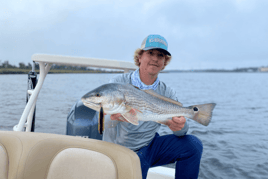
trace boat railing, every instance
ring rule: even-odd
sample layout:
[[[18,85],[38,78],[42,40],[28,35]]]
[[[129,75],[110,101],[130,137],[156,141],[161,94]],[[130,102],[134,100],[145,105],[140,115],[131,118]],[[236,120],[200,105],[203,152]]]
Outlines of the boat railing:
[[[36,102],[40,91],[47,75],[50,69],[53,64],[71,66],[77,66],[94,67],[98,68],[117,69],[122,70],[126,73],[137,68],[133,63],[129,62],[114,60],[101,59],[93,58],[80,57],[64,56],[55,55],[39,54],[34,54],[31,58],[34,63],[37,62],[39,63],[39,75],[38,82],[34,89],[28,90],[27,92],[30,96],[18,124],[13,127],[13,131],[23,131],[30,132],[32,127],[32,122],[35,109]],[[33,65],[33,72],[35,65]]]

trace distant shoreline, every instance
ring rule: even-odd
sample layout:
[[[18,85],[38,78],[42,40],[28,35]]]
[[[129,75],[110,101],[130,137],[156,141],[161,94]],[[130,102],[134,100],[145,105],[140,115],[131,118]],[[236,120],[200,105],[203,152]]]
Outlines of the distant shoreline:
[[[92,71],[86,70],[62,70],[56,69],[52,69],[47,73],[51,74],[72,73],[123,73],[120,71],[106,71],[96,70]],[[4,68],[0,68],[0,75],[11,74],[27,74],[32,70],[28,69],[19,69],[7,68],[9,69]],[[36,73],[39,74],[39,70],[35,70]]]
[[[51,70],[47,73],[50,74],[84,74],[93,74],[100,73],[98,74],[105,73],[122,73],[124,72],[116,71],[97,71],[91,72],[93,71],[73,71],[55,70]],[[176,72],[160,72],[163,73],[268,73],[268,72],[247,72],[241,71],[243,72],[229,71],[178,71]],[[30,70],[24,71],[19,71],[21,70],[15,71],[1,71],[0,69],[0,75],[10,75],[23,74],[27,74],[31,71]],[[39,70],[36,70],[36,73],[39,74]]]
[[[207,69],[209,70],[166,70],[160,73],[264,73],[266,72],[267,73],[268,71],[259,71],[256,67],[255,69],[249,68],[242,68],[244,69],[225,70]],[[50,69],[49,74],[64,74],[71,73],[75,74],[88,73],[123,73],[123,71],[122,70],[114,71],[109,71],[98,69],[94,70],[90,70],[72,69]],[[0,75],[11,74],[27,74],[32,70],[30,69],[10,68],[9,68],[0,68]],[[39,73],[39,69],[36,69],[35,71],[38,75]]]

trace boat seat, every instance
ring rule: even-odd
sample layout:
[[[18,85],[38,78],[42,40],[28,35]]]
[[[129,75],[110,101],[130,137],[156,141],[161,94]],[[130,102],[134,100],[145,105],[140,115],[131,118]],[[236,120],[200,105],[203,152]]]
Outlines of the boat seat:
[[[5,148],[0,142],[0,179],[7,179],[8,173],[7,175],[8,169],[8,156]]]
[[[122,146],[98,140],[64,135],[39,133],[7,131],[0,131],[0,178],[3,179],[76,179],[80,178],[87,179],[127,179],[142,179],[141,170],[139,158],[134,152]]]

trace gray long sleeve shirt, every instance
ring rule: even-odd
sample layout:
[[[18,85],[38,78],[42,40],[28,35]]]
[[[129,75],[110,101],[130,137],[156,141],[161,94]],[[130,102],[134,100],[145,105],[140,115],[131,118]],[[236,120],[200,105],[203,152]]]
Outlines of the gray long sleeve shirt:
[[[187,132],[189,127],[187,122],[182,130],[174,132],[169,129],[167,125],[162,125],[158,123],[150,121],[139,121],[139,125],[136,126],[132,124],[127,122],[123,122],[113,121],[110,119],[110,115],[105,115],[105,128],[103,136],[103,140],[109,142],[115,143],[126,147],[134,151],[136,151],[143,147],[147,145],[152,141],[154,137],[156,132],[161,135],[165,135],[174,133],[174,135],[179,136],[184,136]],[[158,86],[155,92],[159,94],[167,97],[177,101],[176,93],[173,89],[169,87],[164,83],[160,81]],[[122,74],[116,76],[109,81],[112,83],[127,83],[131,84],[131,76],[133,72],[130,73]]]

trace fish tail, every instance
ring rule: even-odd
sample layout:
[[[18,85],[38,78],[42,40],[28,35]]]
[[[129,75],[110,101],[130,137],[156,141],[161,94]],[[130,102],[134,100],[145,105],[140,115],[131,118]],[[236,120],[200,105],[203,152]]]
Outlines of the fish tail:
[[[208,103],[210,104],[207,104],[195,105],[189,107],[192,109],[194,113],[194,117],[192,119],[201,124],[205,126],[206,126],[210,123],[212,116],[212,112],[216,105],[215,103]]]

